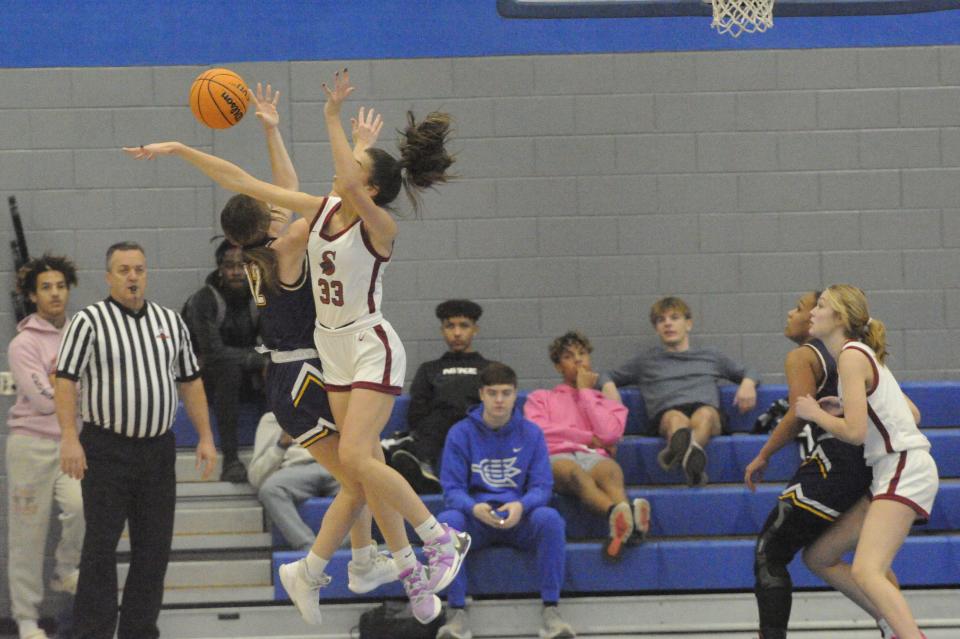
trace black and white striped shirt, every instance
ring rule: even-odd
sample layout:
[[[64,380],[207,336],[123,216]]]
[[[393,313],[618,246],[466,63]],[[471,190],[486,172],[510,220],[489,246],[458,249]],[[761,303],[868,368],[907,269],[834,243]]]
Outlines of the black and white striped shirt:
[[[135,439],[163,435],[172,425],[178,405],[176,383],[190,381],[200,376],[200,370],[191,346],[189,333],[182,318],[176,312],[148,301],[135,313],[109,297],[74,314],[65,332],[58,355],[57,376],[80,382],[82,420]]]

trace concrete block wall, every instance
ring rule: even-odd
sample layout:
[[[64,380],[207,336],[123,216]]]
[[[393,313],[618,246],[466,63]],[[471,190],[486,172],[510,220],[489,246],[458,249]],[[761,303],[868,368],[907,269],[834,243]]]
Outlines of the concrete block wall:
[[[960,47],[896,48],[678,53],[229,64],[252,84],[262,80],[280,89],[283,132],[306,191],[324,193],[333,169],[321,116],[323,95],[319,84],[347,65],[358,90],[345,115],[362,103],[382,110],[387,122],[382,144],[390,147],[406,110],[446,109],[456,117],[457,180],[425,195],[419,220],[400,202],[401,234],[386,274],[385,312],[406,343],[410,380],[417,365],[443,351],[432,306],[451,295],[473,297],[485,307],[479,349],[516,367],[526,389],[556,383],[545,349],[553,336],[576,327],[594,338],[596,367],[612,367],[652,340],[646,310],[658,296],[677,293],[691,302],[697,337],[760,369],[767,381],[781,382],[782,357],[790,345],[779,333],[798,292],[838,281],[857,283],[869,291],[873,315],[888,323],[894,371],[902,378],[958,378],[960,372],[960,102]],[[73,307],[103,298],[102,256],[109,243],[127,238],[142,242],[149,254],[149,297],[178,309],[213,266],[211,237],[227,194],[175,158],[140,164],[124,157],[118,147],[175,138],[239,163],[258,176],[270,176],[262,136],[252,112],[234,129],[216,133],[196,123],[185,105],[190,82],[203,66],[0,70],[0,194],[18,196],[32,254],[49,250],[73,255],[81,270]],[[0,281],[12,282],[9,223],[2,223]],[[9,300],[0,296],[0,351],[15,333]],[[5,579],[0,586],[0,618],[9,612]]]

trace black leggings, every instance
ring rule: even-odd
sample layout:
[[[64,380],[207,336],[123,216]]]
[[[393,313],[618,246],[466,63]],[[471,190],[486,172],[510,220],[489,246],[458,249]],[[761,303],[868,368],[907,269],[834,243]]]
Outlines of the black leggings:
[[[796,506],[784,500],[778,500],[777,504],[770,513],[757,539],[754,558],[755,592],[759,611],[761,635],[764,639],[783,639],[786,635],[792,604],[792,583],[787,567],[799,551],[812,543],[830,526],[831,522],[802,508]]]

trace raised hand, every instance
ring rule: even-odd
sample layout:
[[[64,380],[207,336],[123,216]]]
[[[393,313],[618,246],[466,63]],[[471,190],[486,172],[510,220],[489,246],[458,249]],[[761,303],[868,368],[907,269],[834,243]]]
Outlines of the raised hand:
[[[162,155],[169,155],[174,153],[180,144],[179,142],[162,142],[134,147],[123,147],[124,152],[135,159],[141,160],[144,159],[153,159],[157,156]]]
[[[371,108],[367,112],[362,105],[359,109],[357,118],[351,118],[352,132],[352,138],[354,146],[366,149],[374,146],[378,138],[383,125],[382,117]]]
[[[348,69],[344,68],[342,72],[335,73],[333,88],[325,83],[321,85],[323,90],[327,97],[327,102],[325,103],[324,110],[325,115],[335,115],[339,114],[342,104],[347,97],[353,92],[354,87],[350,85]]]
[[[279,114],[277,109],[277,105],[280,95],[279,89],[274,92],[270,84],[267,84],[265,93],[260,82],[258,82],[255,95],[251,93],[250,98],[256,108],[255,115],[264,127],[268,129],[277,127],[279,123]]]

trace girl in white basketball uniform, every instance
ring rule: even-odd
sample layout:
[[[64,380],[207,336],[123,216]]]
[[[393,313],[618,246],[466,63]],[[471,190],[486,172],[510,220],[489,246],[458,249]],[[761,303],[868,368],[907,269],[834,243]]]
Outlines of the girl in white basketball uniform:
[[[456,575],[469,548],[469,536],[437,522],[404,478],[385,463],[378,436],[391,414],[395,396],[402,391],[406,362],[403,346],[392,327],[380,314],[383,266],[390,260],[398,226],[386,208],[404,188],[416,207],[416,192],[446,180],[445,172],[454,160],[443,148],[449,131],[449,115],[433,112],[418,124],[410,113],[400,146],[400,160],[374,146],[354,155],[340,121],[341,104],[353,90],[346,70],[337,74],[333,88],[322,85],[328,98],[323,110],[336,172],[332,194],[322,197],[289,190],[256,179],[231,163],[173,141],[125,150],[138,160],[171,153],[185,159],[225,188],[301,213],[309,227],[307,249],[316,309],[315,343],[323,364],[326,390],[339,435],[338,456],[345,473],[358,483],[392,553],[416,618],[426,624],[438,616],[442,606],[435,593],[446,587]],[[311,552],[305,559],[280,567],[280,577],[304,619],[319,619],[318,590],[330,580],[323,572],[329,559]],[[402,519],[409,521],[423,541],[428,568],[418,562],[406,537]],[[340,540],[326,539],[328,510],[316,544],[338,544]],[[379,116],[371,123],[361,107],[358,120],[379,129]]]
[[[929,452],[931,444],[918,428],[920,416],[916,406],[905,396],[891,372],[884,364],[886,358],[885,327],[879,320],[870,318],[865,295],[860,289],[847,285],[834,285],[824,291],[811,315],[811,335],[821,339],[838,361],[840,398],[844,417],[838,417],[825,410],[810,395],[797,399],[796,412],[801,418],[813,421],[842,440],[864,445],[864,458],[874,473],[869,498],[853,508],[819,539],[809,551],[810,557],[822,567],[817,571],[832,583],[859,589],[870,599],[900,639],[917,639],[923,636],[902,593],[887,577],[893,560],[915,521],[925,522],[929,517],[939,485],[937,466]],[[856,549],[852,567],[839,558],[855,542]]]

